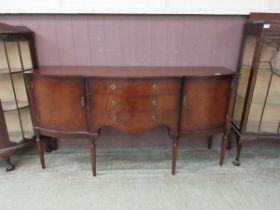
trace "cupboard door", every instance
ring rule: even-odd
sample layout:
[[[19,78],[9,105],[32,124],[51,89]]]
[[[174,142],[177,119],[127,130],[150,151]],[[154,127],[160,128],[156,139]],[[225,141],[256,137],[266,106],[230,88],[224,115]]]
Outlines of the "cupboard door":
[[[181,126],[182,131],[190,132],[211,130],[223,128],[225,125],[227,112],[228,102],[230,94],[231,77],[224,78],[215,77],[211,78],[200,78],[186,79],[184,86],[182,107]]]
[[[86,116],[85,94],[84,83],[84,79],[77,77],[42,77],[38,76],[26,75],[27,80],[28,88],[32,90],[30,96],[32,100],[31,105],[35,126],[46,129],[60,131],[69,131],[73,132],[80,131],[87,131]]]

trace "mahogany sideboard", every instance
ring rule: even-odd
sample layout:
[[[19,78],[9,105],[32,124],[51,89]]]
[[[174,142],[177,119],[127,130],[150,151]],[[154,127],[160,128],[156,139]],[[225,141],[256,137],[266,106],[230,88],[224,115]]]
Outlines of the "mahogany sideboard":
[[[96,176],[96,146],[95,142],[103,126],[111,126],[123,131],[131,133],[138,133],[159,126],[164,126],[168,129],[172,142],[172,174],[175,174],[177,150],[179,137],[183,135],[199,135],[208,136],[210,142],[212,136],[219,133],[223,133],[223,138],[220,156],[220,165],[223,164],[225,150],[228,143],[228,133],[230,129],[230,110],[231,86],[235,72],[222,67],[98,67],[73,67],[53,66],[51,67],[40,67],[25,73],[25,77],[36,139],[42,168],[45,168],[44,151],[41,135],[57,138],[66,137],[85,137],[91,141],[91,154],[93,175]]]

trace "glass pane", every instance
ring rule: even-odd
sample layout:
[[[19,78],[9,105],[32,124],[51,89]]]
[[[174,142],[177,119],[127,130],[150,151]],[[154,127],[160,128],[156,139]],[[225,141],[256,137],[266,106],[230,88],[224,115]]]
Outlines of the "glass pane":
[[[30,52],[29,43],[26,41],[20,41],[20,45],[22,60],[24,69],[27,70],[25,69],[30,69],[34,66],[32,66],[32,61]]]
[[[9,74],[1,74],[0,72],[0,97],[4,111],[11,109],[10,105],[13,104],[15,104],[15,98],[13,92],[12,83],[11,78]]]
[[[4,47],[4,42],[2,41],[0,41],[0,73],[6,72],[7,74],[8,70],[8,66],[6,57]]]
[[[22,122],[23,130],[25,139],[26,138],[32,138],[33,134],[33,130],[31,118],[30,112],[29,108],[25,108],[25,109],[20,110],[20,114]]]
[[[15,40],[14,42],[8,41],[10,42],[5,42],[6,44],[7,53],[12,73],[13,72],[17,72],[22,70],[21,61],[20,59],[22,59],[22,63],[24,71],[25,70],[33,68],[32,63],[31,55],[30,51],[29,44],[27,41],[21,41],[19,42],[19,46],[18,48],[18,44]],[[5,52],[4,43],[2,40],[0,43],[0,73],[8,73],[8,67],[7,58]],[[21,58],[20,55],[20,51],[21,53]]]
[[[250,109],[246,131],[250,132],[263,132],[276,133],[279,131],[280,111],[280,37],[265,37],[259,67],[257,74],[257,78]]]
[[[242,112],[244,107],[245,99],[248,83],[248,81],[252,64],[252,62],[256,45],[256,37],[254,36],[247,36],[245,40],[243,52],[243,56],[241,62],[240,76],[239,78],[236,97],[235,100],[234,111],[233,116],[233,120],[240,128],[240,125],[242,117]]]
[[[25,86],[24,78],[22,73],[17,73],[19,74],[13,74],[12,77],[14,84],[16,96],[19,103],[25,102],[26,104],[27,102],[27,95],[26,91]]]
[[[7,127],[8,131],[8,133],[10,141],[16,142],[20,142],[23,138],[23,136],[21,132],[21,130],[19,118],[17,110],[13,111],[6,112],[4,113]]]
[[[10,42],[6,42],[7,51],[10,67],[12,72],[17,72],[22,70],[21,66],[20,57],[19,51],[18,48],[17,42],[8,41]]]

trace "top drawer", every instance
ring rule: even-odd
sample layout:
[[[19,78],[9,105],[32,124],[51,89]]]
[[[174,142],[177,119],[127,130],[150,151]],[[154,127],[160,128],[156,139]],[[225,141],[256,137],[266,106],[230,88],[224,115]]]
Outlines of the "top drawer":
[[[180,85],[179,79],[175,78],[157,79],[113,79],[104,78],[106,79],[92,78],[87,78],[87,82],[89,94],[107,94],[130,95],[157,95],[173,93],[178,93]]]

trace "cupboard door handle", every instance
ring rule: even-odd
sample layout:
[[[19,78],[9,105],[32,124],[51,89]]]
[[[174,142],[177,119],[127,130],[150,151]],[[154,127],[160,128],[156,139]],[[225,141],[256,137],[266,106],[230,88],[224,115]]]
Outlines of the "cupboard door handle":
[[[183,106],[186,106],[187,102],[187,100],[186,96],[183,96],[183,103],[182,101]]]
[[[81,107],[85,107],[86,105],[86,101],[84,96],[82,96],[81,99],[80,104],[81,102]]]

